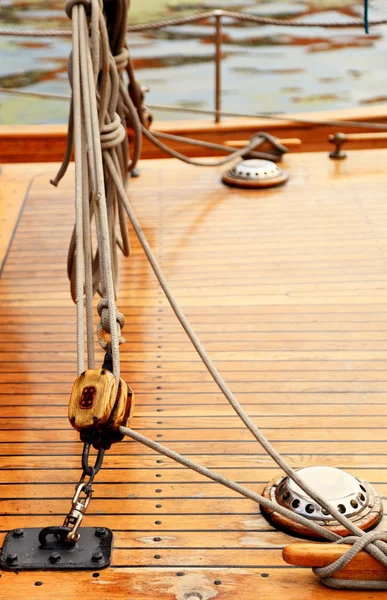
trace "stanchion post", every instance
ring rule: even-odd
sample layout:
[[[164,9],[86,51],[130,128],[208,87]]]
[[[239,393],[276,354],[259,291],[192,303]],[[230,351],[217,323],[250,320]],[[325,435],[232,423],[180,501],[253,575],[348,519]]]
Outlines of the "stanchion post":
[[[215,19],[215,123],[219,123],[221,116],[221,72],[222,50],[222,22],[223,10],[215,10],[213,14]]]

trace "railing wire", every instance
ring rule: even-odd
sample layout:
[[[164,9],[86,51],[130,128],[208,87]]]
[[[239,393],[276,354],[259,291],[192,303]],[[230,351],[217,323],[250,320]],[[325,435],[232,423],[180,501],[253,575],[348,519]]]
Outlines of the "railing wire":
[[[195,14],[189,16],[166,19],[151,23],[132,25],[128,25],[127,32],[139,32],[157,30],[165,27],[182,25],[216,17],[227,18],[263,25],[268,25],[292,27],[349,28],[367,27],[387,24],[387,17],[372,20],[368,20],[368,10],[366,7],[365,12],[365,20],[361,19],[355,19],[343,21],[316,21],[310,22],[305,20],[295,19],[280,19],[242,13],[236,11],[218,10],[214,10]],[[47,37],[71,37],[71,29],[63,29],[59,30],[55,29],[39,30],[12,28],[0,28],[0,36]]]

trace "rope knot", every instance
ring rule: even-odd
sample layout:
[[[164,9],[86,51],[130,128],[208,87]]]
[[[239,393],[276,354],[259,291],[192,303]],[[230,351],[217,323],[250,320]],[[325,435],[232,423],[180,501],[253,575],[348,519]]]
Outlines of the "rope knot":
[[[129,60],[129,53],[127,48],[123,48],[120,54],[116,55],[113,57],[117,67],[117,71],[121,71],[125,70],[128,64]]]
[[[111,334],[110,320],[108,303],[108,299],[102,298],[99,302],[97,306],[97,310],[100,317],[100,320],[97,326],[97,334],[99,342],[103,349],[106,349],[109,343],[106,339],[104,334]],[[125,343],[125,339],[121,335],[121,331],[124,327],[125,323],[125,317],[115,306],[116,320],[119,340],[119,344]]]
[[[91,10],[91,0],[67,0],[65,6],[65,11],[67,16],[71,19],[72,17],[72,10],[75,5],[83,5],[85,8],[86,14],[90,14]]]
[[[110,149],[117,146],[121,144],[125,138],[126,134],[126,131],[124,127],[118,114],[115,113],[113,121],[110,123],[106,123],[103,125],[100,133],[101,145],[102,150]]]
[[[369,581],[358,580],[350,582],[344,579],[335,579],[333,575],[342,569],[360,552],[365,549],[371,553],[383,566],[387,568],[387,545],[383,543],[387,541],[387,531],[371,531],[359,536],[350,536],[338,539],[335,543],[340,544],[351,544],[350,548],[339,558],[327,566],[313,569],[313,571],[321,580],[326,585],[336,588],[345,588],[354,587],[368,589],[366,585],[372,583]],[[379,542],[377,545],[373,546],[374,542]]]

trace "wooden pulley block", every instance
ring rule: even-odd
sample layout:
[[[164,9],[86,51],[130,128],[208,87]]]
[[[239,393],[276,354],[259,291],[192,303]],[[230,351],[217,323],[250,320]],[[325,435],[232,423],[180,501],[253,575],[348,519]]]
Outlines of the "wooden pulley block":
[[[78,431],[92,430],[98,432],[102,432],[104,438],[108,439],[112,438],[110,443],[118,441],[123,437],[117,432],[120,426],[126,426],[130,417],[134,404],[134,396],[131,389],[124,380],[120,379],[119,386],[116,395],[116,381],[112,372],[107,369],[89,369],[81,374],[76,380],[73,386],[70,398],[68,413],[70,423]]]
[[[120,426],[126,427],[128,424],[134,408],[135,400],[133,392],[123,379],[120,379],[120,382],[116,401],[111,414],[107,423],[103,430],[101,437],[102,444],[107,445],[120,441],[125,437],[118,431]]]
[[[116,399],[116,381],[113,373],[106,369],[88,369],[78,376],[74,383],[70,397],[68,412],[69,421],[74,428],[79,431],[90,428],[101,429],[108,421],[112,413]]]
[[[292,544],[284,548],[283,553],[283,558],[288,564],[306,567],[325,567],[332,563],[342,556],[351,547],[347,544],[336,544],[324,543],[324,544],[300,542]],[[379,581],[387,581],[387,569],[366,551],[361,551],[344,567],[338,571],[332,576],[336,579]]]

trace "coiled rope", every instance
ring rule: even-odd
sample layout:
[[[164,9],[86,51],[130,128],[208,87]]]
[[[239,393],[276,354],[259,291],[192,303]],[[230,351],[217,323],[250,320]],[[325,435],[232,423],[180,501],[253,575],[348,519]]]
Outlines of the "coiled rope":
[[[75,275],[75,300],[77,307],[77,329],[78,373],[84,369],[84,310],[86,314],[86,332],[88,363],[89,369],[94,365],[92,319],[92,300],[94,291],[98,290],[102,298],[98,306],[100,321],[97,331],[101,345],[109,343],[112,349],[114,375],[119,378],[119,347],[124,320],[116,307],[115,250],[117,244],[128,253],[123,236],[126,226],[122,216],[126,213],[160,284],[173,310],[207,369],[231,406],[255,438],[283,471],[307,494],[353,535],[345,540],[352,545],[348,553],[327,570],[315,570],[324,583],[345,588],[372,589],[387,589],[387,582],[332,580],[333,573],[362,549],[366,550],[387,568],[387,533],[381,532],[365,533],[310,488],[268,441],[242,407],[216,368],[177,302],[153,253],[126,193],[128,155],[126,141],[125,122],[130,121],[137,135],[129,168],[133,169],[138,155],[142,128],[141,113],[132,100],[125,87],[122,74],[126,60],[132,89],[135,84],[128,51],[125,45],[124,16],[128,9],[128,0],[116,0],[108,5],[117,12],[111,11],[104,17],[102,0],[67,0],[66,11],[72,20],[73,48],[69,72],[72,89],[68,145],[66,156],[54,184],[62,177],[67,167],[73,142],[75,147],[75,196],[76,224],[70,249],[69,272],[71,278]],[[339,541],[343,538],[312,521],[287,509],[192,461],[130,429],[121,427],[121,433],[285,516],[312,529],[321,536],[331,541]],[[91,218],[95,220],[98,248],[94,256],[91,245]],[[122,237],[117,239],[115,228],[118,219]]]

